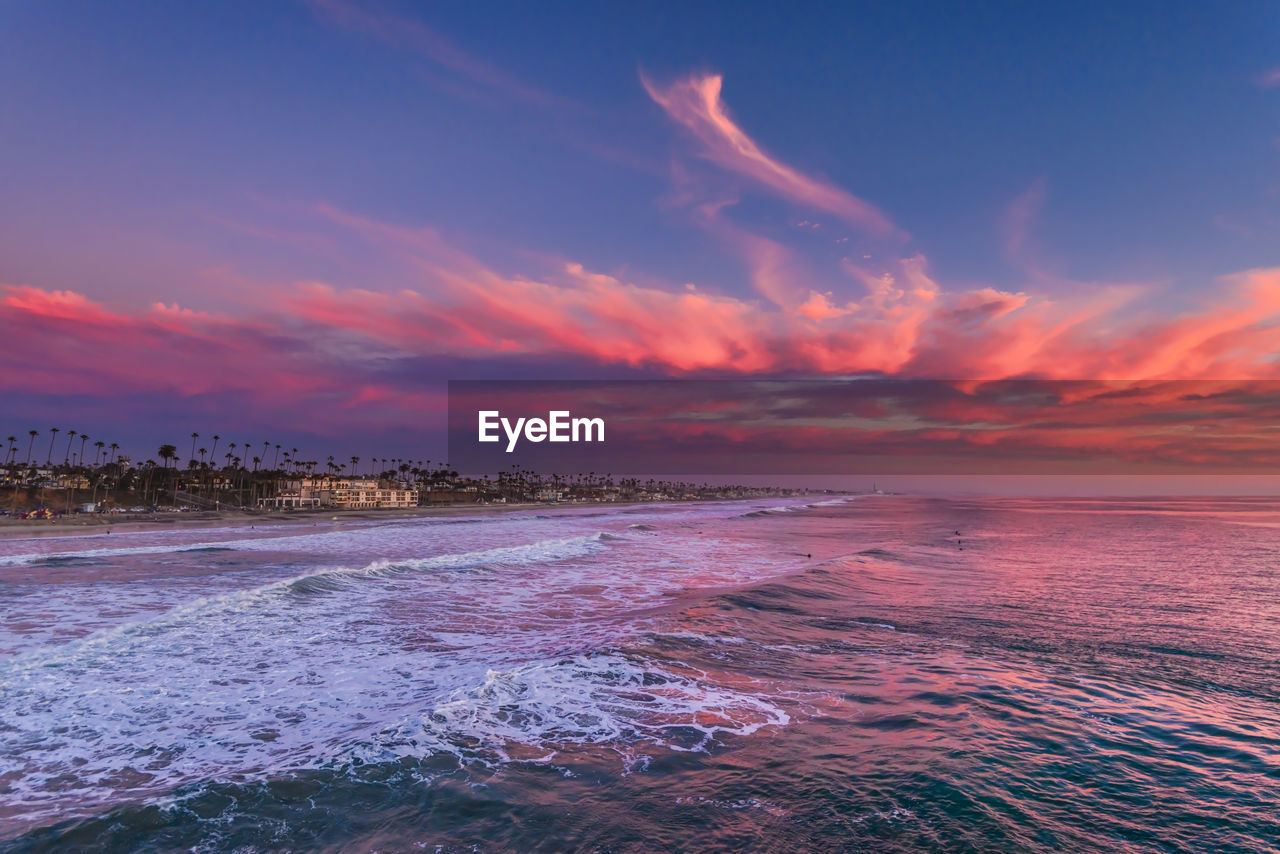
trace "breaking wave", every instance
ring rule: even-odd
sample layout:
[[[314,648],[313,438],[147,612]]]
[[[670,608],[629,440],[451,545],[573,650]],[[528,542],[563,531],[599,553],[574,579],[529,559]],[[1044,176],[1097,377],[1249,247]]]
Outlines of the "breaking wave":
[[[502,646],[502,618],[463,620],[406,635],[405,623],[390,619],[408,589],[395,584],[406,577],[429,579],[445,571],[536,565],[581,557],[605,547],[598,534],[431,558],[376,562],[359,569],[311,573],[253,589],[202,598],[152,618],[0,661],[0,772],[10,804],[39,812],[75,792],[88,805],[115,794],[148,793],[203,778],[216,779],[315,765],[329,759],[334,744],[386,721],[386,715],[474,677],[477,665],[470,657],[450,654],[495,640]],[[412,591],[418,596],[438,595],[450,582]]]
[[[788,725],[790,716],[766,697],[709,684],[703,671],[669,662],[662,664],[613,650],[534,662],[503,670],[489,669],[479,685],[455,691],[426,716],[405,722],[356,753],[362,761],[388,761],[430,752],[449,751],[468,761],[551,761],[563,752],[584,746],[604,745],[634,762],[636,750],[658,748],[684,752],[703,751],[724,736],[745,736],[767,727]]]

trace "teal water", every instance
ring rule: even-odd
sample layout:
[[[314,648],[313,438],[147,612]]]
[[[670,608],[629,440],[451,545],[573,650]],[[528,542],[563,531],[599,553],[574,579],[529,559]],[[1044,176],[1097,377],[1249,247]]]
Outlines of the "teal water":
[[[1262,500],[946,500],[887,496],[826,503],[780,502],[533,512],[467,520],[152,534],[0,543],[0,851],[206,851],[716,851],[1277,851],[1280,824],[1280,505]]]

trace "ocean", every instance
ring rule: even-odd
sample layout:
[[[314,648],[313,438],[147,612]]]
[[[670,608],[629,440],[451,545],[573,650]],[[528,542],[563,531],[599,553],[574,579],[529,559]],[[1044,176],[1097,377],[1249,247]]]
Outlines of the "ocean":
[[[0,541],[0,852],[38,851],[982,851],[1277,852],[1280,832],[1280,503],[1259,499],[1073,500],[865,496],[654,506],[553,508],[463,517],[110,534]]]

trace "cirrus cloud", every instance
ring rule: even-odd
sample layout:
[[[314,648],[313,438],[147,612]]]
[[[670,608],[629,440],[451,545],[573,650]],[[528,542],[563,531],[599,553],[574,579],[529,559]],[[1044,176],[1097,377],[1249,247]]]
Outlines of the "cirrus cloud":
[[[687,128],[702,143],[704,155],[718,166],[748,178],[795,203],[833,214],[849,224],[878,237],[903,236],[887,216],[873,205],[830,183],[808,176],[764,152],[731,118],[721,98],[723,80],[720,75],[695,75],[662,88],[642,74],[641,81],[649,96],[675,121]]]

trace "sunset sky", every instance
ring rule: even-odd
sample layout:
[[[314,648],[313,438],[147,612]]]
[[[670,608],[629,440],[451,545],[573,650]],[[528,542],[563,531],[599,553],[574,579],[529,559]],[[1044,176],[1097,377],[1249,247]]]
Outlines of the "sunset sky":
[[[520,6],[391,2],[119,3],[6,0],[0,6],[0,320],[4,348],[2,431],[73,429],[146,445],[203,431],[334,449],[423,455],[442,440],[445,380],[889,375],[941,379],[1280,380],[1280,7],[1269,3],[849,4],[841,11],[762,4]]]

